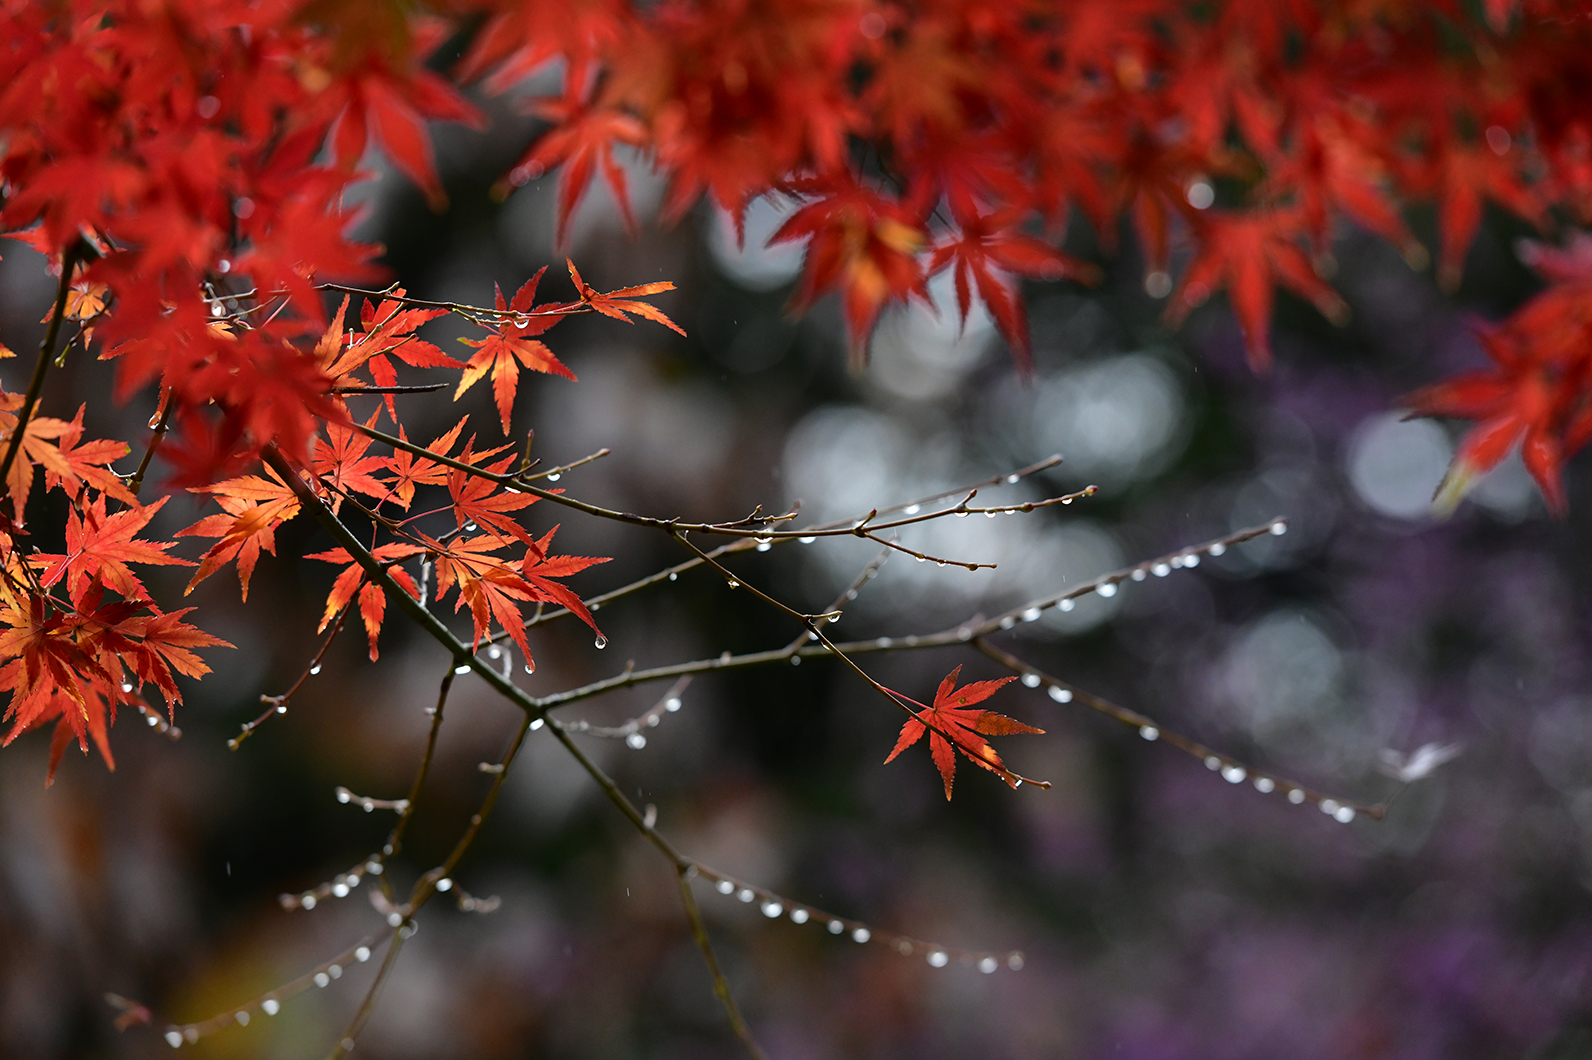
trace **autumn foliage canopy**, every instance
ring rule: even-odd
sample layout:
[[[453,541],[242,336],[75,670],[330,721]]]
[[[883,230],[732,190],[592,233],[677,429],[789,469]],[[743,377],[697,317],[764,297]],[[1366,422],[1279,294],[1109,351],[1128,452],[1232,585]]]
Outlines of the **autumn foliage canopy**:
[[[6,506],[0,526],[0,683],[9,693],[7,738],[54,721],[56,759],[69,743],[100,745],[115,712],[157,689],[168,709],[180,699],[175,677],[208,672],[196,650],[223,645],[145,591],[139,566],[192,564],[194,583],[234,565],[245,595],[258,560],[307,500],[364,508],[386,538],[373,551],[387,584],[343,548],[313,556],[340,567],[322,625],[356,607],[374,658],[391,588],[424,597],[400,561],[423,553],[435,563],[436,593],[470,612],[476,640],[502,630],[530,658],[521,608],[550,603],[597,623],[562,579],[599,560],[554,553],[553,532],[532,536],[513,514],[555,493],[513,478],[519,455],[504,439],[522,372],[571,376],[544,336],[576,312],[676,326],[647,300],[667,283],[598,292],[570,265],[573,299],[537,303],[539,277],[478,311],[418,302],[382,285],[381,248],[352,241],[344,197],[373,147],[445,210],[428,122],[484,123],[471,94],[517,94],[532,75],[561,70],[561,92],[520,101],[544,123],[496,191],[557,174],[559,235],[594,180],[608,181],[629,218],[624,156],[644,158],[667,178],[666,220],[711,200],[736,219],[761,195],[794,204],[773,241],[807,249],[794,309],[838,292],[858,360],[885,305],[927,295],[928,278],[949,270],[961,313],[982,301],[1025,372],[1030,348],[1020,280],[1092,282],[1099,269],[1057,249],[1069,224],[1087,224],[1110,252],[1134,239],[1171,325],[1225,291],[1257,372],[1268,368],[1273,301],[1281,288],[1338,321],[1348,309],[1329,281],[1333,235],[1349,224],[1388,239],[1415,269],[1431,263],[1405,217],[1412,203],[1436,205],[1438,280],[1456,285],[1487,203],[1538,226],[1545,239],[1524,249],[1546,287],[1511,318],[1477,328],[1494,365],[1413,394],[1414,412],[1474,420],[1439,500],[1449,502],[1517,445],[1551,506],[1562,508],[1561,465],[1592,438],[1592,239],[1573,228],[1592,217],[1592,6],[1578,0],[1243,0],[1196,4],[1162,0],[937,0],[682,0],[404,4],[347,0],[179,0],[115,3],[6,1],[0,31],[0,230],[50,257],[61,284],[43,353],[26,387],[0,396]],[[148,406],[155,439],[89,439],[83,423],[35,413],[51,360],[71,354],[115,361],[115,401]],[[956,749],[1006,777],[983,736],[1028,729],[968,705],[995,691],[982,682],[953,693],[955,674],[904,730],[898,752],[927,731],[949,795]],[[459,394],[489,383],[500,423],[410,441],[394,396],[440,378]],[[219,509],[182,532],[212,543],[192,561],[141,535],[166,498],[143,503],[144,471],[155,443],[174,476],[160,486],[208,493]],[[37,541],[28,522],[40,481],[69,501],[63,542]],[[423,323],[453,310],[478,327],[477,337],[451,354],[417,336]],[[446,491],[450,528],[421,529],[413,506],[418,488]]]

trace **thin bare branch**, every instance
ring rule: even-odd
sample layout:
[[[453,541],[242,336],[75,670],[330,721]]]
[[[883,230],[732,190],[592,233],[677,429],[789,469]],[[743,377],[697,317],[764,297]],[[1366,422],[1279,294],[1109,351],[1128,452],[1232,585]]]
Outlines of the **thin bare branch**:
[[[978,637],[971,643],[987,656],[1019,674],[1024,685],[1031,688],[1045,687],[1052,700],[1063,703],[1076,702],[1135,729],[1147,741],[1165,743],[1201,761],[1208,768],[1233,785],[1249,781],[1262,794],[1277,793],[1293,804],[1312,804],[1339,822],[1347,823],[1359,815],[1379,820],[1386,816],[1387,803],[1367,804],[1327,794],[1276,774],[1258,769],[1174,731],[1151,718],[1120,706],[1059,679]]]

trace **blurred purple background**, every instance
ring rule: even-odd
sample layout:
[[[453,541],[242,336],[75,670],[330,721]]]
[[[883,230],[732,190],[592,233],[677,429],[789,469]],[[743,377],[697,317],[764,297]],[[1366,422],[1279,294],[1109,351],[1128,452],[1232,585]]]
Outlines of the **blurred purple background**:
[[[846,516],[1064,453],[1064,466],[988,497],[1027,500],[1097,482],[1097,498],[1024,517],[951,520],[907,532],[909,546],[1000,565],[977,575],[894,556],[835,629],[842,639],[924,633],[1279,514],[1291,532],[1017,628],[1000,643],[1041,667],[1257,766],[1368,803],[1399,786],[1377,769],[1383,751],[1461,743],[1463,754],[1400,793],[1385,820],[1342,823],[1221,777],[1122,726],[1014,683],[990,705],[1049,732],[998,743],[1012,767],[1056,786],[1014,791],[965,764],[949,805],[922,747],[885,766],[901,717],[833,661],[699,678],[642,747],[582,740],[688,855],[807,903],[945,945],[1025,951],[1022,972],[943,968],[764,915],[699,883],[697,894],[735,993],[771,1057],[1118,1057],[1151,1060],[1592,1056],[1592,706],[1587,675],[1591,475],[1571,466],[1571,516],[1553,523],[1517,462],[1500,467],[1448,523],[1426,514],[1459,425],[1400,421],[1396,396],[1481,361],[1465,314],[1496,315],[1530,293],[1506,219],[1491,218],[1458,299],[1445,299],[1391,249],[1345,231],[1334,251],[1355,322],[1340,331],[1283,297],[1271,376],[1250,375],[1232,318],[1219,299],[1171,335],[1132,258],[1106,258],[1077,230],[1069,248],[1107,264],[1103,287],[1030,286],[1038,378],[1025,386],[980,314],[958,329],[951,299],[885,315],[866,375],[849,377],[834,305],[793,321],[782,312],[800,256],[756,250],[780,209],[759,203],[742,252],[712,209],[631,242],[600,187],[576,219],[571,255],[599,288],[673,279],[681,290],[658,300],[692,335],[576,319],[548,337],[581,380],[528,379],[514,420],[549,464],[614,450],[561,482],[576,496],[647,513],[719,519],[800,499],[808,516]],[[113,733],[117,772],[70,754],[53,789],[43,790],[48,735],[31,734],[0,754],[0,1054],[16,1058],[169,1054],[155,1030],[113,1031],[107,990],[151,1004],[160,1021],[206,1018],[302,973],[381,925],[362,894],[287,914],[275,897],[326,881],[380,846],[392,817],[336,803],[333,786],[398,798],[417,762],[445,655],[392,619],[376,666],[356,633],[344,637],[292,707],[232,754],[224,742],[311,657],[331,566],[290,558],[329,544],[301,519],[262,562],[246,607],[228,573],[193,594],[198,624],[237,645],[191,693],[174,743],[125,715]],[[496,815],[458,875],[469,892],[503,898],[486,918],[436,903],[425,911],[356,1054],[390,1058],[737,1056],[665,866],[544,732],[533,735]],[[395,177],[370,184],[364,229],[414,295],[480,303],[550,263],[547,297],[568,293],[551,241],[554,188],[544,179],[495,208],[484,193],[531,130],[506,114],[492,139],[440,129],[439,150],[455,208],[439,218]],[[788,619],[697,570],[602,611],[607,650],[572,623],[537,632],[537,694],[640,666],[783,646],[799,631]],[[435,775],[395,876],[401,885],[442,859],[486,787],[475,763],[500,755],[517,715],[477,682],[459,679]],[[206,1056],[315,1056],[330,1048],[372,975],[369,965],[192,1048]],[[660,536],[537,506],[526,519],[538,533],[561,521],[560,549],[615,558],[573,580],[589,596],[686,557]],[[865,542],[828,541],[736,558],[741,574],[803,609],[823,606],[875,553]],[[32,252],[13,245],[0,263],[0,340],[30,349],[52,285]],[[921,699],[959,662],[967,680],[1000,675],[974,651],[869,656],[877,678]],[[106,366],[78,360],[51,379],[44,411],[62,416],[107,394]],[[654,704],[661,684],[585,703],[568,714],[611,725]],[[409,436],[430,439],[458,417],[446,394],[409,399]],[[91,411],[92,430],[135,438],[150,408]],[[660,189],[636,166],[637,209],[654,215]],[[170,535],[200,509],[179,498],[156,527]],[[165,605],[179,606],[184,574],[155,571]],[[485,444],[500,441],[490,412],[473,421]]]

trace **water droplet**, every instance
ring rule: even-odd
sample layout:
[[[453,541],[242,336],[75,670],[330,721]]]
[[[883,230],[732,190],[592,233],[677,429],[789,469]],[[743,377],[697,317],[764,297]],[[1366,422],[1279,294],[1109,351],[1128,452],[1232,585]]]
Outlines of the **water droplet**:
[[[1007,484],[1014,484],[1020,481],[1020,475],[1013,473],[1007,476],[1005,480]]]
[[[561,477],[561,473],[551,473],[546,476],[547,481],[551,482],[555,482],[559,481]]]
[[[749,888],[742,888],[736,895],[737,899],[744,903],[751,903],[755,897],[755,893]]]
[[[727,880],[719,880],[715,886],[717,891],[721,894],[728,895],[734,891],[734,884]]]
[[[365,946],[361,946],[356,949],[354,955],[357,962],[364,963],[370,959],[371,953],[369,948]]]
[[[157,727],[161,720],[156,716],[152,714],[147,717],[147,722],[150,727]]]
[[[318,663],[310,668],[309,672],[311,676],[318,675],[322,669],[322,665]]]
[[[867,943],[871,937],[871,933],[869,929],[865,927],[858,927],[852,931],[852,939],[858,943]]]
[[[300,906],[306,910],[313,910],[318,902],[316,898],[313,894],[307,893],[300,898]]]
[[[1204,758],[1204,763],[1208,769],[1215,771],[1220,769],[1223,763],[1221,759],[1215,755],[1211,755]]]
[[[472,668],[470,664],[462,664],[455,667],[454,672],[457,675],[463,675],[471,672]]]
[[[678,578],[677,572],[670,572],[667,579],[671,582],[675,582]]]
[[[770,550],[772,546],[770,542],[763,541],[756,546],[756,552],[766,552]]]
[[[1242,782],[1247,777],[1247,771],[1242,767],[1235,765],[1229,765],[1223,768],[1222,773],[1223,778],[1230,783],[1235,784]]]
[[[180,1047],[183,1043],[183,1035],[179,1032],[175,1030],[167,1031],[164,1037],[167,1042],[171,1047],[176,1048]]]
[[[476,532],[478,528],[474,522],[469,522],[464,528],[466,532]]]
[[[1289,802],[1296,805],[1304,802],[1306,798],[1306,794],[1302,789],[1294,788],[1287,793],[1287,797]]]
[[[1201,557],[1197,554],[1191,554],[1183,558],[1183,565],[1185,569],[1197,567],[1201,561]]]
[[[789,664],[792,666],[799,666],[802,660],[800,655],[792,654],[789,659]]]
[[[1174,569],[1180,569],[1184,564],[1184,557],[1180,555],[1172,557],[1169,563],[1170,567]]]
[[[1345,806],[1340,806],[1333,816],[1338,822],[1346,824],[1351,822],[1356,817],[1356,812],[1353,807]]]
[[[903,509],[903,514],[910,516],[914,516],[921,511],[921,504],[912,504]]]
[[[333,964],[328,967],[328,973],[333,980],[341,977],[343,970],[341,966],[337,964]]]
[[[790,915],[791,920],[797,924],[805,924],[809,918],[809,914],[807,910],[802,908],[796,908],[791,910]]]
[[[493,645],[489,647],[487,654],[489,659],[496,660],[502,657],[502,651],[498,646]]]
[[[1263,794],[1272,792],[1275,788],[1275,783],[1271,778],[1261,776],[1254,778],[1253,784],[1256,790]]]
[[[1319,808],[1324,814],[1331,815],[1335,815],[1340,805],[1333,799],[1327,798],[1320,801]]]
[[[1021,970],[1024,965],[1024,959],[1022,954],[1015,952],[1009,955],[1007,962],[1009,967],[1013,970]]]
[[[328,986],[330,982],[330,976],[325,972],[317,972],[313,977],[313,982],[317,987],[324,988]]]
[[[1096,591],[1102,598],[1109,598],[1113,596],[1117,593],[1117,584],[1110,582],[1106,582],[1097,587]]]
[[[1042,614],[1042,610],[1036,606],[1023,611],[1021,617],[1023,622],[1032,622],[1038,620]]]
[[[839,919],[831,919],[827,925],[827,930],[832,934],[840,934],[844,929],[844,925]]]
[[[1147,576],[1147,572],[1141,568],[1133,571],[1131,575],[1132,580],[1136,582],[1141,582],[1145,580]]]
[[[1159,729],[1152,725],[1144,725],[1139,728],[1139,734],[1144,740],[1152,742],[1158,740],[1160,733]]]
[[[1158,577],[1164,577],[1168,575],[1171,569],[1169,565],[1165,563],[1155,563],[1151,569],[1153,574]]]
[[[536,731],[543,727],[545,723],[543,718],[537,718],[532,721],[529,727],[529,731]]]
[[[275,998],[268,998],[261,1002],[261,1009],[265,1014],[273,1016],[280,1011],[280,1004]]]
[[[734,589],[739,588],[740,584],[737,580],[731,579],[727,583],[728,587],[733,590]]]
[[[995,510],[989,510],[984,513],[986,517],[992,519],[997,517],[1000,513]]]
[[[387,917],[387,922],[389,926],[398,927],[403,921],[402,915],[397,912],[392,912]]]
[[[338,883],[333,886],[332,893],[335,897],[342,898],[346,897],[349,893],[349,889],[347,885],[343,883]]]
[[[1074,498],[1069,496],[1063,498],[1061,503],[1064,505],[1069,505],[1073,502]]]
[[[1030,688],[1035,688],[1039,686],[1041,682],[1041,677],[1036,673],[1026,673],[1022,675],[1021,681],[1024,686]]]
[[[1218,542],[1209,547],[1208,554],[1213,557],[1221,557],[1225,552],[1227,547],[1224,543]]]
[[[637,750],[645,748],[647,741],[645,736],[640,733],[632,733],[626,736],[625,741],[626,745],[632,749]]]
[[[942,951],[936,950],[930,952],[927,958],[929,965],[936,968],[944,967],[948,962],[948,955]]]
[[[607,638],[599,633],[594,640],[594,647],[599,650],[606,648],[608,644]]]
[[[803,536],[798,539],[800,544],[812,544],[817,540],[815,536]]]
[[[774,901],[769,901],[762,904],[761,910],[765,916],[772,919],[777,918],[783,914],[783,908],[780,902]]]
[[[875,643],[880,648],[890,648],[893,644],[892,638],[888,637],[879,637]]]
[[[1073,698],[1073,694],[1071,690],[1053,685],[1048,688],[1049,697],[1059,703],[1069,703]]]
[[[1060,601],[1058,605],[1059,610],[1066,612],[1073,611],[1077,603],[1071,598],[1067,598]]]
[[[947,564],[946,560],[941,559],[936,561],[938,567],[944,568]]]
[[[1012,616],[1006,616],[1001,619],[999,623],[999,627],[1004,630],[1008,630],[1014,627],[1017,623],[1017,619]]]
[[[957,518],[966,518],[970,512],[964,511],[958,511],[954,513]]]
[[[925,561],[927,557],[923,555],[915,555],[914,557],[916,561],[921,563]]]
[[[979,971],[985,974],[992,974],[998,969],[998,963],[993,957],[987,956],[979,960],[977,967]]]
[[[133,685],[128,682],[123,682],[121,685],[121,691],[124,693],[129,693],[133,691]]]
[[[1287,531],[1287,527],[1286,523],[1280,521],[1270,525],[1269,532],[1275,536],[1283,536]]]
[[[287,713],[287,706],[284,704],[282,704],[277,706],[275,712],[279,715]]]

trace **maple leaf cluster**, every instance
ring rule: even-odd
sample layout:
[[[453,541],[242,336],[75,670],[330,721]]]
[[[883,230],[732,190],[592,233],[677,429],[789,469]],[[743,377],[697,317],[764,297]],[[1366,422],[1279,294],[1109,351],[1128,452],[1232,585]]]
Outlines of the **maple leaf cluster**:
[[[370,277],[377,248],[351,242],[341,198],[373,144],[439,208],[446,203],[426,129],[427,121],[483,122],[459,86],[505,94],[555,62],[563,68],[561,91],[525,104],[546,124],[499,184],[501,193],[558,169],[558,233],[600,173],[632,220],[620,150],[641,154],[669,179],[664,215],[677,219],[707,195],[738,220],[758,196],[784,196],[796,208],[772,240],[807,246],[795,307],[838,290],[858,358],[884,305],[925,295],[928,277],[950,269],[964,319],[976,293],[1026,370],[1029,344],[1019,279],[1092,281],[1098,271],[1053,245],[1075,212],[1110,246],[1125,219],[1143,244],[1151,292],[1170,294],[1170,324],[1225,287],[1257,368],[1267,365],[1274,290],[1282,286],[1338,320],[1347,308],[1322,274],[1335,225],[1348,221],[1393,241],[1416,266],[1430,258],[1403,218],[1407,203],[1434,201],[1439,216],[1438,279],[1454,285],[1488,201],[1535,224],[1592,218],[1592,6],[1585,0],[1489,0],[1478,9],[1449,0],[1222,0],[1043,0],[1036,2],[833,0],[596,0],[555,8],[529,0],[468,0],[429,11],[343,0],[261,5],[244,0],[173,0],[10,5],[0,50],[1,226],[60,259],[76,249],[104,355],[118,359],[121,397],[157,381],[171,390],[178,450],[196,480],[222,473],[233,448],[276,441],[298,454],[331,406],[326,367],[293,344],[325,327],[316,280]],[[1522,312],[1507,322],[1510,367],[1493,375],[1546,496],[1559,505],[1558,468],[1580,444],[1587,343],[1546,312]],[[529,320],[477,347],[469,383],[490,371],[501,389],[520,367],[556,370]],[[1497,449],[1499,411],[1428,392],[1416,410],[1483,420],[1452,478],[1457,485],[1485,470]],[[222,277],[272,296],[236,320],[211,295]],[[1573,301],[1576,279],[1548,269],[1547,279]],[[447,41],[463,56],[446,71],[433,58]]]
[[[1026,371],[1030,347],[1020,280],[1094,280],[1099,270],[1058,250],[1058,238],[1076,213],[1109,248],[1124,221],[1135,231],[1170,324],[1225,288],[1257,370],[1266,367],[1275,288],[1282,286],[1338,320],[1347,308],[1325,276],[1332,233],[1346,221],[1386,237],[1418,268],[1430,258],[1403,218],[1409,203],[1437,204],[1439,281],[1455,285],[1487,202],[1539,225],[1592,219],[1592,1],[1488,0],[1479,11],[1449,0],[1231,0],[1197,5],[1164,0],[766,0],[589,0],[556,8],[526,0],[469,0],[432,9],[356,0],[172,0],[6,4],[0,35],[0,231],[46,254],[62,283],[50,330],[115,363],[117,400],[155,393],[163,460],[221,508],[182,533],[215,542],[197,560],[195,583],[234,563],[243,587],[308,488],[338,511],[357,505],[376,533],[370,546],[402,592],[425,594],[399,564],[421,556],[482,637],[497,628],[527,653],[521,607],[554,602],[591,620],[559,580],[592,561],[550,555],[551,531],[535,536],[512,517],[532,499],[505,483],[511,457],[457,428],[421,450],[397,423],[400,371],[453,371],[456,398],[487,379],[505,433],[523,371],[574,377],[542,337],[574,312],[676,325],[645,300],[667,283],[599,293],[570,265],[575,300],[536,306],[537,279],[479,311],[419,302],[400,292],[331,309],[327,288],[374,278],[380,248],[352,241],[343,198],[372,146],[444,208],[427,122],[483,123],[464,89],[506,94],[554,63],[563,73],[559,92],[526,104],[545,124],[498,186],[503,193],[557,169],[559,235],[600,172],[632,221],[621,151],[645,157],[667,178],[666,219],[710,198],[740,223],[750,202],[772,194],[793,207],[772,241],[806,246],[794,307],[838,291],[858,359],[886,305],[927,295],[928,278],[949,270],[963,319],[978,297]],[[7,738],[54,717],[85,747],[138,682],[151,681],[175,703],[171,671],[197,673],[202,635],[149,601],[130,565],[176,562],[168,542],[142,539],[141,476],[112,469],[132,448],[118,440],[84,441],[83,421],[36,416],[33,389],[0,395],[5,524]],[[1496,366],[1413,394],[1415,413],[1475,419],[1439,499],[1448,504],[1517,444],[1553,507],[1563,508],[1562,465],[1592,438],[1592,236],[1530,251],[1547,289],[1481,337]],[[327,620],[357,603],[374,651],[389,592],[335,550],[320,557],[341,564]],[[65,546],[56,554],[19,551],[34,482],[69,498]],[[452,310],[482,330],[461,361],[418,336],[422,325]],[[448,491],[452,530],[423,529],[411,508],[421,487]],[[281,452],[300,482],[254,472],[262,452]],[[398,427],[391,453],[370,452],[380,415]],[[358,421],[347,403],[360,390],[380,395],[379,409]]]

